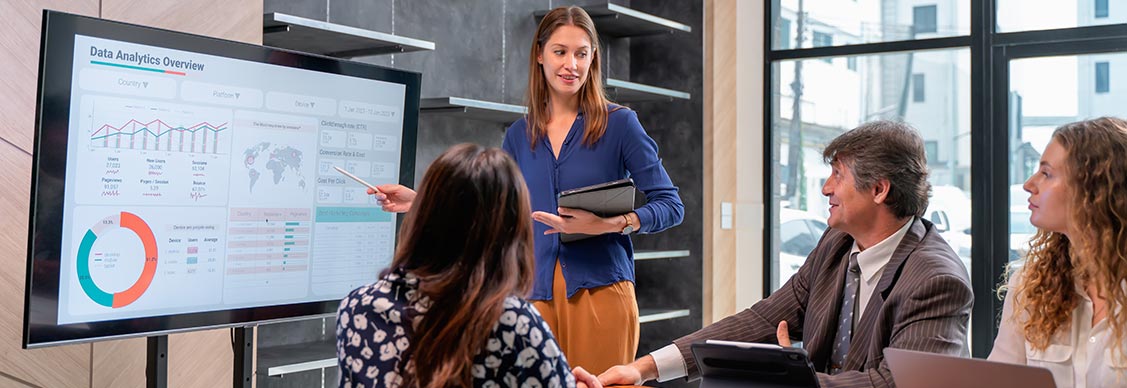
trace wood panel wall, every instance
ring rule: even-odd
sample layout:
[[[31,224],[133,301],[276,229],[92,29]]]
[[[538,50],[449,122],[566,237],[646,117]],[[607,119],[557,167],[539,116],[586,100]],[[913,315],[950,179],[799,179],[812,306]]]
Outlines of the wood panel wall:
[[[705,0],[705,53],[704,190],[705,194],[704,241],[704,325],[714,322],[749,306],[763,297],[763,184],[763,57],[763,5],[759,2],[731,0]],[[720,216],[722,203],[730,203],[733,209],[732,229],[722,229]]]
[[[262,0],[2,0],[0,4],[0,119],[0,182],[5,183],[0,189],[0,306],[0,386],[61,387],[143,387],[145,380],[145,339],[135,339],[27,350],[20,349],[22,327],[28,218],[41,17],[44,8],[258,44],[261,43]],[[173,335],[169,336],[169,385],[175,387],[205,387],[230,386],[232,378],[232,355],[229,330],[223,329]]]
[[[256,44],[261,44],[262,40],[263,0],[101,0],[101,17],[108,19],[179,31]]]

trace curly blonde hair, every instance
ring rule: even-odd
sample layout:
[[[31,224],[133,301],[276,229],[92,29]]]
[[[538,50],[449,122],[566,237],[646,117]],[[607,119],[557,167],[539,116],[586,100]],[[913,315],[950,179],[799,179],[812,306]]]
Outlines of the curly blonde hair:
[[[1026,340],[1036,349],[1043,350],[1047,348],[1053,335],[1070,324],[1072,312],[1081,297],[1075,292],[1077,281],[1081,286],[1094,285],[1107,302],[1107,319],[1111,327],[1114,357],[1122,358],[1127,312],[1118,311],[1127,301],[1123,283],[1127,275],[1127,163],[1127,122],[1119,118],[1104,117],[1064,125],[1054,131],[1052,138],[1068,151],[1065,169],[1071,193],[1071,236],[1040,229],[1033,237],[1020,282],[1015,287],[1015,311],[1022,311],[1026,318],[1023,329]]]

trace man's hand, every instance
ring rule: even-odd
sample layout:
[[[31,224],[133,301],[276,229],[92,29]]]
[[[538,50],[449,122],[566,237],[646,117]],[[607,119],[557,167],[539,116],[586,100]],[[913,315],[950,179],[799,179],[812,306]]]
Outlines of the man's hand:
[[[616,385],[641,385],[644,381],[652,380],[657,378],[657,367],[652,355],[646,355],[629,364],[625,365],[614,366],[598,376],[598,380],[605,386]]]
[[[409,210],[416,196],[416,191],[398,184],[385,184],[377,186],[380,191],[375,191],[370,188],[366,191],[370,195],[375,195],[380,206],[385,212],[403,213]]]
[[[791,347],[792,343],[789,336],[789,331],[788,326],[785,320],[779,323],[776,334],[779,345],[785,347]]]
[[[576,380],[577,388],[602,388],[603,386],[596,376],[588,372],[581,367],[577,367],[572,370],[572,372]]]

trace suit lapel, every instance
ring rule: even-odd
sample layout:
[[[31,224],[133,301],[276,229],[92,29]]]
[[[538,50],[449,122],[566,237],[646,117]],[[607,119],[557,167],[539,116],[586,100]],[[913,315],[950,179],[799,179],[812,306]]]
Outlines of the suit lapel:
[[[880,332],[876,326],[878,317],[883,308],[883,304],[896,281],[899,277],[901,268],[910,254],[918,247],[926,230],[923,224],[914,217],[911,225],[883,270],[879,281],[867,304],[861,320],[855,325],[849,350],[843,370],[860,370],[871,355],[871,351],[882,352],[885,345],[882,341],[874,342]]]
[[[839,243],[829,247],[829,255],[833,260],[820,268],[821,273],[816,275],[817,282],[812,285],[806,313],[806,322],[803,326],[805,348],[810,355],[812,362],[819,371],[824,371],[832,351],[832,340],[836,335],[836,321],[840,312],[844,282],[844,278],[848,265],[847,256],[854,240],[846,235]]]

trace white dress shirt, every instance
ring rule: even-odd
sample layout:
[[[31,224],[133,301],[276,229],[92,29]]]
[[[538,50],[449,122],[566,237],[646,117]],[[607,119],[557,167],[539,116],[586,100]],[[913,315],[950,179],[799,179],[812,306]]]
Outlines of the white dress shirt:
[[[1014,315],[1013,292],[1008,292],[1005,298],[1002,318],[989,360],[1042,367],[1050,371],[1058,388],[1117,387],[1127,386],[1127,361],[1113,357],[1111,352],[1112,332],[1106,318],[1092,326],[1093,305],[1086,292],[1077,284],[1075,291],[1079,297],[1077,305],[1072,312],[1070,322],[1062,327],[1051,339],[1047,349],[1037,350],[1025,340],[1023,328],[1026,314]],[[1010,290],[1019,283],[1020,272],[1011,277]],[[1120,353],[1127,358],[1127,346],[1123,346]]]
[[[891,259],[893,254],[910,227],[915,218],[910,218],[897,231],[880,242],[867,249],[863,250],[854,242],[850,252],[846,257],[857,251],[862,283],[859,287],[857,305],[857,312],[854,316],[854,322],[859,321],[880,278],[878,275]],[[662,382],[686,376],[687,368],[685,361],[675,344],[670,344],[649,354],[654,358],[658,371],[658,381]]]

